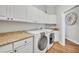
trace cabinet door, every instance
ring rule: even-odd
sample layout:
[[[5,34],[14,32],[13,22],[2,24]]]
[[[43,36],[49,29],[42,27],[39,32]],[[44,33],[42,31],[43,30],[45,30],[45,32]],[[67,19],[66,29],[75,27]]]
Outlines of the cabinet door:
[[[25,45],[26,44],[28,43],[24,40],[22,40],[14,43],[14,47],[15,49]]]
[[[39,13],[40,15],[39,9],[35,8],[37,7],[32,6],[28,6],[27,11],[27,19],[32,22],[37,23],[37,20],[39,20]]]
[[[6,15],[6,6],[4,5],[0,5],[0,17],[5,17]]]
[[[47,23],[52,24],[56,24],[56,15],[48,15],[47,18]]]
[[[39,13],[40,11],[39,16],[38,20],[39,19],[37,22],[40,23],[46,23],[46,21],[47,17],[46,19],[47,16],[44,12],[40,10]]]
[[[26,44],[23,45],[20,41],[19,44],[21,43],[21,45],[19,46],[20,45],[16,45],[20,47],[14,48],[16,49],[15,50],[16,53],[32,53],[33,51],[33,38],[31,37],[32,38],[25,39],[26,43]],[[15,47],[15,43],[14,42],[14,47]]]
[[[0,20],[7,20],[6,13],[7,6],[5,5],[0,5]]]
[[[7,44],[9,45],[1,46],[0,47],[0,53],[6,53],[10,51],[11,49],[12,51],[12,44]]]
[[[33,52],[33,48],[32,43],[30,43],[28,44],[23,46],[17,49],[16,50],[17,53],[32,53]]]
[[[12,5],[8,5],[7,8],[7,15],[5,15],[9,18],[13,18],[14,16],[14,6]]]
[[[15,5],[14,8],[14,12],[13,17],[14,15],[15,20],[24,21],[25,19],[26,7],[27,6],[21,5]]]

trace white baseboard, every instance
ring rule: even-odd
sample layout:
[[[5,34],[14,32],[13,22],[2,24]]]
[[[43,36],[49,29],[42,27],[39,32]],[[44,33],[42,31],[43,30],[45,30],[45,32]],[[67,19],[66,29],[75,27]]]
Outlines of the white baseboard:
[[[65,43],[62,43],[62,42],[58,40],[54,40],[54,42],[58,42],[63,46],[65,46]]]
[[[54,40],[54,42],[58,42],[60,40]]]
[[[66,46],[64,45],[66,44],[59,41],[59,42],[62,46]]]
[[[79,45],[79,42],[76,41],[71,39],[72,38],[67,37],[65,38],[73,42],[74,43]]]

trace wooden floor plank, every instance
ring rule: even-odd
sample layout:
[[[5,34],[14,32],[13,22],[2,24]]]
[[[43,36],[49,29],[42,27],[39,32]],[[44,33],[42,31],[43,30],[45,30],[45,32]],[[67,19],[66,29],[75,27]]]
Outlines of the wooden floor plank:
[[[76,44],[66,39],[66,44],[67,45],[63,46],[57,42],[55,42],[53,46],[51,46],[53,47],[48,50],[48,53],[79,53],[79,45]]]

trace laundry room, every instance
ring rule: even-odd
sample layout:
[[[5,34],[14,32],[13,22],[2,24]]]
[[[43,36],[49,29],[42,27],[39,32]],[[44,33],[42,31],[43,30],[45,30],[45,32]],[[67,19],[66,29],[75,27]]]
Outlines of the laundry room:
[[[79,25],[78,21],[79,17],[78,19],[79,14],[76,12],[79,12],[79,6],[77,5],[0,5],[0,53],[72,53],[72,52],[74,53],[79,52],[79,43],[78,36],[79,38],[78,33],[76,36],[76,34],[78,31],[78,25]],[[70,48],[71,46],[71,50]]]

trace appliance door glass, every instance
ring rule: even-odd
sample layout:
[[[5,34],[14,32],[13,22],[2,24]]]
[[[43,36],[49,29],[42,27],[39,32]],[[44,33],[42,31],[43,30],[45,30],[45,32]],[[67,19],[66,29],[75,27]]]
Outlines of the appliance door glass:
[[[40,38],[38,42],[38,49],[42,51],[43,50],[47,47],[47,43],[48,41],[46,36],[44,36]]]
[[[51,32],[50,37],[49,39],[51,40],[49,41],[51,45],[54,41],[54,37],[55,39],[54,33],[52,33]]]

